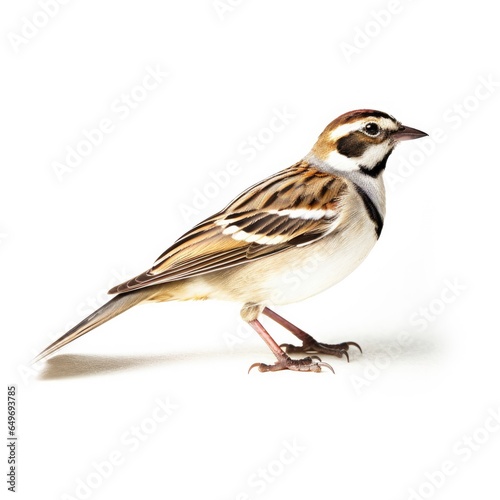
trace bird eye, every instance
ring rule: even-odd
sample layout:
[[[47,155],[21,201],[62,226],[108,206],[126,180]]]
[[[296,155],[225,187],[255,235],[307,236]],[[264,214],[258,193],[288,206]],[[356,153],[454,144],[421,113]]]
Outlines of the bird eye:
[[[368,136],[376,136],[380,133],[380,129],[378,125],[376,123],[372,122],[369,123],[364,126],[364,130]]]

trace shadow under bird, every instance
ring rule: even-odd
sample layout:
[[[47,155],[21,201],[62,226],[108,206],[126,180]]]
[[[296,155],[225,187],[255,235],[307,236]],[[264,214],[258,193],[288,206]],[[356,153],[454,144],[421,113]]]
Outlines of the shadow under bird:
[[[309,354],[325,353],[348,358],[349,347],[360,347],[354,342],[328,344],[320,342],[273,311],[268,307],[301,301],[334,285],[351,273],[366,257],[381,234],[386,209],[383,176],[389,156],[399,142],[421,138],[428,134],[404,125],[388,114],[377,110],[360,109],[343,114],[330,123],[321,134],[312,149],[302,160],[248,188],[221,211],[199,223],[176,241],[160,256],[149,270],[109,290],[114,297],[49,346],[35,358],[36,362],[137,304],[177,300],[214,299],[234,301],[242,303],[241,316],[261,337],[278,359],[274,364],[255,363],[250,368],[257,367],[261,372],[283,370],[320,372],[323,367],[334,370],[315,355],[293,360],[288,354],[301,352]],[[262,313],[288,330],[303,343],[299,346],[277,344],[258,319]],[[290,271],[305,278],[291,286]]]

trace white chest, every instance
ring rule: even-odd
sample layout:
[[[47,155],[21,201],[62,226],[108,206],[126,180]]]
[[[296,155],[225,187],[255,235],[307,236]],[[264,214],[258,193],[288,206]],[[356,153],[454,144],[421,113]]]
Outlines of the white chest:
[[[218,280],[216,285],[208,295],[213,298],[236,301],[244,303],[258,303],[263,305],[286,304],[300,301],[326,290],[348,276],[366,257],[373,247],[377,240],[374,224],[368,215],[362,199],[356,195],[351,195],[347,201],[348,205],[344,207],[342,220],[336,231],[315,242],[300,248],[294,248],[226,271],[223,278]],[[201,278],[206,282],[210,276]]]
[[[263,267],[261,276],[265,276],[262,299],[268,294],[272,304],[285,304],[300,301],[319,293],[327,289],[341,281],[357,268],[370,252],[377,240],[373,224],[370,219],[363,216],[355,218],[347,228],[341,232],[335,233],[299,251],[290,252],[290,262],[275,263],[281,267],[281,273],[269,272],[273,269],[262,262]]]

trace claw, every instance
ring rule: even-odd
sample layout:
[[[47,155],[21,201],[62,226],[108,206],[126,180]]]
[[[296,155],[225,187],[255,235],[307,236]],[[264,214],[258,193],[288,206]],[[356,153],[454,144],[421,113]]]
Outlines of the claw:
[[[359,349],[360,353],[364,353],[363,352],[359,344],[355,342],[351,341],[347,342],[344,343],[349,346],[353,346]]]
[[[348,364],[350,361],[349,355],[347,351],[343,351],[343,353],[346,357]]]
[[[260,367],[261,363],[253,363],[249,368],[247,373],[249,374],[252,369],[256,367]]]
[[[313,360],[318,360],[316,361],[320,362],[322,361],[320,357],[316,355],[310,356],[310,359]]]
[[[335,374],[334,370],[330,364],[323,362],[321,362],[317,364],[318,366],[328,368],[334,374]]]

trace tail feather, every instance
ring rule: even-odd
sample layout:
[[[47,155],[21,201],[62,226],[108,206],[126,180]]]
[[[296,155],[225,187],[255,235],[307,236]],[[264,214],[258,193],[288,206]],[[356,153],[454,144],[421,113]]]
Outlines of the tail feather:
[[[74,340],[127,310],[132,307],[140,303],[146,298],[147,294],[144,290],[117,295],[101,307],[91,314],[46,348],[33,359],[33,364],[48,356]]]

